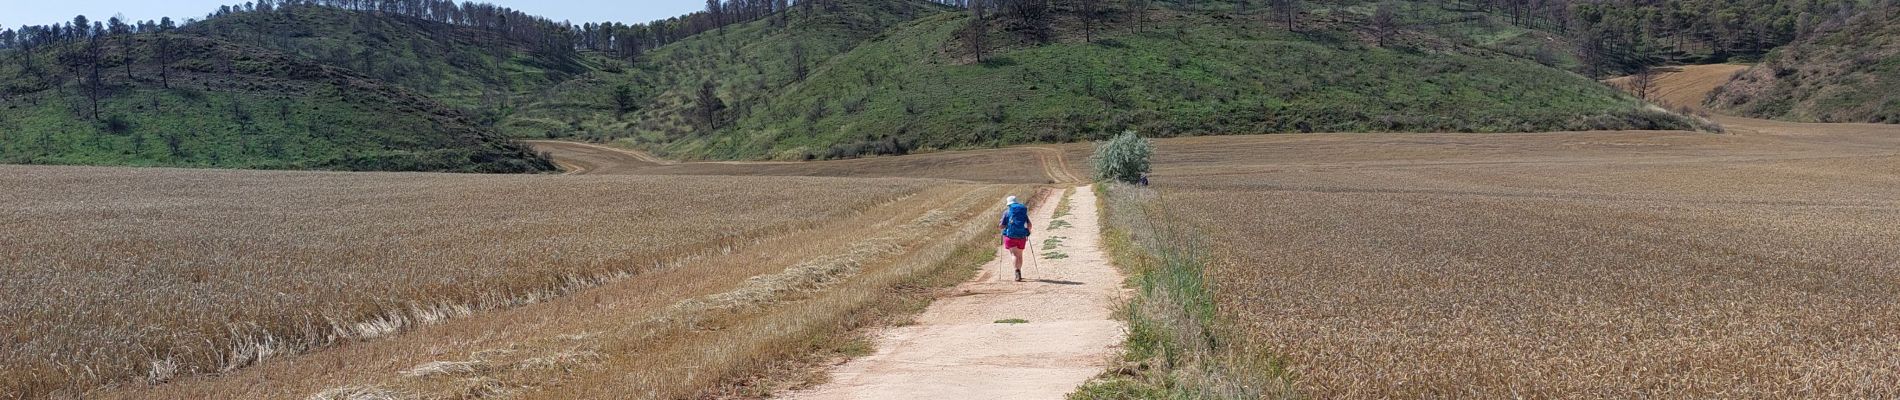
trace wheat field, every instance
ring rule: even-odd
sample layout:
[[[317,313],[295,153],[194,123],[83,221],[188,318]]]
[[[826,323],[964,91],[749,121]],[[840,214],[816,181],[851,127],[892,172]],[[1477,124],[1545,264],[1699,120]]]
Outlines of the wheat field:
[[[1900,172],[1900,130],[1874,125],[1799,126],[1758,120],[1722,119],[1737,136],[1658,131],[1503,135],[1314,135],[1160,140],[1154,181],[1170,211],[1198,226],[1215,246],[1209,273],[1219,304],[1238,332],[1284,361],[1298,391],[1316,398],[1900,398],[1900,292]]]
[[[536,303],[615,280],[637,280],[667,263],[719,254],[909,198],[942,181],[779,177],[491,176],[432,174],[367,174],[11,166],[0,168],[0,244],[0,365],[0,397],[77,396],[98,385],[163,382],[206,372],[227,372],[310,349],[378,337],[484,311]]]
[[[865,178],[927,178],[1001,184],[1033,184],[1081,181],[1078,168],[1086,168],[1088,144],[1069,144],[943,152],[811,162],[673,162],[661,160],[642,152],[599,144],[552,141],[533,141],[535,149],[554,155],[568,170],[597,175],[656,175],[679,176],[714,175],[739,176],[811,176]]]

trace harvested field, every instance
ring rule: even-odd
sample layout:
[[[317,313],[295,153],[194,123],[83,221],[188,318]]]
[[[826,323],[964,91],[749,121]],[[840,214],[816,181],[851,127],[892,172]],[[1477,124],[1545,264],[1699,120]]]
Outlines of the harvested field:
[[[651,269],[678,260],[723,253],[912,197],[942,181],[891,179],[600,176],[589,177],[369,174],[0,166],[0,226],[0,310],[0,392],[35,397],[59,393],[71,395],[100,384],[141,380],[157,382],[209,371],[226,371],[315,347],[373,337],[479,311],[534,303],[613,280],[642,281]]]
[[[987,235],[998,196],[1030,194],[1026,187],[982,185],[936,185],[899,200],[861,208],[803,230],[739,243],[727,250],[672,262],[641,274],[540,303],[482,313],[419,327],[413,332],[290,357],[215,376],[191,377],[160,386],[119,388],[89,394],[100,399],[197,398],[307,398],[314,394],[385,393],[410,398],[689,398],[724,393],[755,396],[773,389],[736,384],[798,362],[809,353],[849,344],[834,342],[856,328],[885,323],[931,298],[931,288],[960,282],[991,252]]]
[[[1172,211],[1201,228],[1215,246],[1210,274],[1221,309],[1243,332],[1286,360],[1298,390],[1316,398],[1440,397],[1900,398],[1900,307],[1891,298],[1900,286],[1900,195],[1900,128],[1872,125],[1811,125],[1721,117],[1734,136],[1675,132],[1608,132],[1490,135],[1446,134],[1337,134],[1159,140],[1154,181]]]
[[[1087,144],[1076,144],[933,153],[903,156],[808,162],[691,162],[679,163],[661,162],[642,152],[592,144],[554,141],[532,141],[535,150],[550,153],[555,159],[565,161],[564,167],[572,173],[592,174],[777,176],[878,177],[926,178],[1009,184],[1065,183],[1078,182],[1085,177]]]

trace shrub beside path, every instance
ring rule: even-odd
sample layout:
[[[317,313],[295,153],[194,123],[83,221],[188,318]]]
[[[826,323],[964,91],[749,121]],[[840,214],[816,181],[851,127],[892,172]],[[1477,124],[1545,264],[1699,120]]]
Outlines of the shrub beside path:
[[[892,328],[878,334],[875,353],[833,367],[829,382],[788,396],[795,399],[1058,399],[1107,368],[1124,339],[1124,322],[1111,319],[1112,309],[1121,301],[1123,276],[1109,263],[1102,249],[1095,192],[1087,186],[1073,191],[1068,215],[1057,217],[1055,205],[1032,211],[1035,230],[1024,262],[1024,282],[1013,282],[1012,258],[1002,251],[976,278],[957,287],[950,297],[937,300],[910,325]],[[1055,228],[1054,220],[1067,221],[1066,226]],[[1019,318],[1027,323],[998,323]],[[1068,257],[1047,258],[1060,253]]]

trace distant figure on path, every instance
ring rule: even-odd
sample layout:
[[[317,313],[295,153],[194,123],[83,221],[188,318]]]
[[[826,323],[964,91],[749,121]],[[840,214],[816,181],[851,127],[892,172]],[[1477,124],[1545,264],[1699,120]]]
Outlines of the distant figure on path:
[[[1023,281],[1022,271],[1023,253],[1027,246],[1031,230],[1031,224],[1027,206],[1019,202],[1017,197],[1011,195],[1007,200],[1007,208],[1002,217],[1001,224],[1004,247],[1014,256],[1015,278],[1018,282]]]

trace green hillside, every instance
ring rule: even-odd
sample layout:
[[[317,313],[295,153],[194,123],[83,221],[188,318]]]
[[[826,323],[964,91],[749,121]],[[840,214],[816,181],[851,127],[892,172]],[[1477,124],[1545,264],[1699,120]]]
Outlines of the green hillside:
[[[1447,131],[1498,132],[1606,129],[1694,129],[1695,121],[1645,106],[1574,72],[1585,65],[1569,41],[1539,28],[1538,19],[1468,5],[1415,2],[1301,3],[1290,30],[1277,8],[1223,1],[1177,3],[1102,1],[1094,13],[1084,13],[1080,0],[1005,1],[979,25],[970,12],[923,0],[830,0],[799,3],[784,11],[766,2],[730,2],[720,14],[703,12],[648,24],[561,24],[489,4],[444,2],[390,12],[362,2],[269,3],[224,9],[166,35],[192,47],[180,49],[171,90],[153,78],[160,69],[153,33],[107,34],[99,64],[118,70],[132,59],[134,78],[108,72],[93,90],[85,41],[38,32],[37,49],[4,49],[5,160],[12,162],[298,168],[501,171],[544,171],[549,165],[502,136],[581,138],[619,143],[679,158],[742,159],[818,159],[1093,139],[1130,129],[1155,136],[1334,131]],[[99,116],[92,115],[91,95],[100,94]]]
[[[1886,5],[1845,19],[1828,22],[1817,32],[1771,53],[1764,61],[1748,69],[1711,93],[1708,103],[1715,108],[1738,114],[1766,118],[1814,122],[1857,122],[1900,123],[1900,22],[1900,5]]]
[[[539,46],[489,30],[409,17],[310,5],[284,5],[270,11],[234,12],[183,27],[183,33],[214,37],[289,53],[324,64],[339,67],[431,97],[443,103],[481,113],[490,118],[550,86],[591,70],[574,51]]]
[[[638,111],[613,124],[601,120],[545,118],[531,128],[510,121],[510,132],[521,135],[559,134],[562,125],[675,157],[812,159],[1098,138],[1128,129],[1159,136],[1324,131],[1450,131],[1495,132],[1603,129],[1694,129],[1689,119],[1653,110],[1592,80],[1490,47],[1420,29],[1397,31],[1380,47],[1366,29],[1373,7],[1344,7],[1312,10],[1302,17],[1299,31],[1288,31],[1265,12],[1233,13],[1229,7],[1171,10],[1156,7],[1144,14],[1109,7],[1092,42],[1085,42],[1082,22],[1065,1],[1054,3],[1050,43],[1040,43],[1007,14],[995,16],[987,26],[986,45],[994,50],[979,64],[965,35],[973,17],[965,12],[930,12],[861,42],[838,55],[814,61],[808,78],[779,87],[791,52],[765,45],[770,20],[730,29],[724,41],[710,33],[669,46],[660,52],[691,52],[699,70],[727,73],[683,73],[657,56],[630,69]],[[604,81],[570,103],[612,107],[610,84]],[[715,112],[709,124],[695,86],[714,80]],[[856,36],[831,36],[850,43]]]
[[[637,137],[644,142],[670,142],[684,139],[709,129],[697,99],[709,81],[727,110],[718,113],[721,121],[743,113],[800,80],[798,64],[809,74],[822,63],[874,38],[889,36],[889,28],[918,17],[949,12],[951,8],[919,0],[883,1],[846,0],[828,2],[820,6],[796,7],[783,16],[729,26],[723,29],[696,35],[644,54],[636,64],[618,63],[547,90],[540,100],[515,111],[499,126],[506,134],[525,137],[579,136],[605,140],[622,137]],[[628,107],[623,111],[615,99],[616,91],[624,89]]]
[[[97,53],[99,73],[93,78],[93,53],[85,41],[42,47],[29,54],[11,49],[0,67],[0,84],[7,92],[0,100],[0,160],[9,163],[172,166],[236,168],[435,171],[512,173],[550,171],[553,165],[521,144],[474,125],[465,115],[427,98],[346,70],[247,45],[189,35],[150,33],[100,39]],[[160,46],[171,49],[171,63],[158,63]]]

